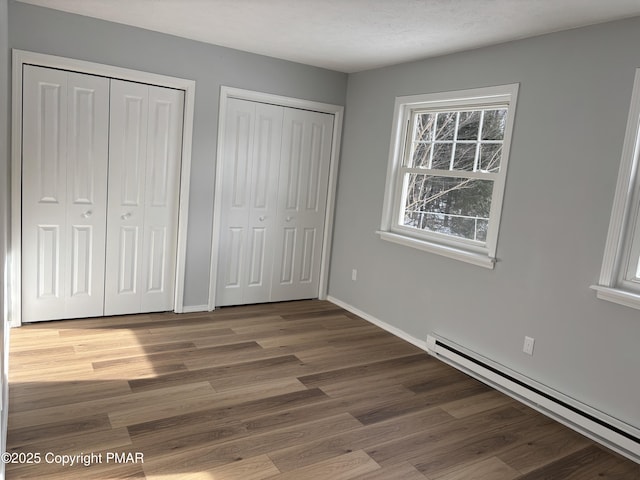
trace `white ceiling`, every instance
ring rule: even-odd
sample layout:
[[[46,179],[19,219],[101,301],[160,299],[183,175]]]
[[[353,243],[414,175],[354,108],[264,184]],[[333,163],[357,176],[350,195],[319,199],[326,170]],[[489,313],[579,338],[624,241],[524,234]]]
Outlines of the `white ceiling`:
[[[171,34],[204,42],[349,73],[503,42],[607,21],[640,15],[640,0],[19,0],[24,2]]]

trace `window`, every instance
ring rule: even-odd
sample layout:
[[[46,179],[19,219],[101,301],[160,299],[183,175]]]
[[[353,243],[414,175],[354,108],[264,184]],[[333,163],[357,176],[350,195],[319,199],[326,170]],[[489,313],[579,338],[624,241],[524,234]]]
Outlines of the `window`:
[[[378,233],[383,239],[425,250],[490,268],[494,265],[500,215],[518,85],[509,85],[445,93],[400,97],[396,99],[382,226]]]
[[[640,132],[640,69],[636,69],[635,79],[617,184],[599,283],[591,287],[596,290],[598,298],[640,309],[640,177],[639,166]]]

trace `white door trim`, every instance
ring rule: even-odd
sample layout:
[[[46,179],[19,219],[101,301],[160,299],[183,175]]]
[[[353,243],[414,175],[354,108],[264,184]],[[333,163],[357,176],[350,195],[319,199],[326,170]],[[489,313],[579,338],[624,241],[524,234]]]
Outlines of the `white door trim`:
[[[322,251],[318,298],[326,300],[328,287],[328,276],[331,242],[333,226],[339,157],[344,110],[342,106],[288,97],[230,87],[222,86],[220,94],[216,163],[212,241],[210,265],[210,283],[208,308],[211,312],[215,307],[215,299],[217,275],[218,243],[220,235],[221,198],[223,175],[223,158],[225,135],[225,124],[228,98],[234,98],[326,113],[334,116],[333,133],[330,163],[328,193]]]
[[[190,179],[195,88],[195,81],[90,62],[13,49],[12,66],[12,143],[11,178],[11,231],[9,269],[10,273],[10,305],[9,318],[12,326],[20,326],[22,322],[21,307],[22,300],[21,283],[21,231],[22,189],[21,185],[22,147],[22,73],[24,64],[61,69],[178,89],[185,91],[181,173],[179,203],[178,235],[174,311],[178,313],[183,313],[184,284]]]

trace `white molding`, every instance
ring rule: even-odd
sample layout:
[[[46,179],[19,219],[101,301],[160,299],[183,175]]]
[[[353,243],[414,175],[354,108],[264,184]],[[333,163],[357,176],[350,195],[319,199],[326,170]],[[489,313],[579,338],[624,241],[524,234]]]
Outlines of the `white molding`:
[[[220,93],[217,144],[215,177],[214,206],[210,268],[210,281],[208,307],[210,311],[214,310],[217,278],[218,241],[220,236],[221,196],[223,176],[223,159],[227,100],[233,98],[307,110],[330,114],[334,116],[332,144],[330,159],[328,192],[319,284],[318,298],[323,299],[327,298],[331,242],[335,212],[335,205],[342,127],[344,112],[343,106],[265,93],[225,86],[221,86]]]
[[[446,257],[466,262],[489,269],[493,269],[495,265],[496,260],[486,254],[474,252],[462,249],[455,248],[451,246],[438,244],[399,234],[383,231],[376,231],[380,238],[386,241],[432,253],[438,254]]]
[[[183,306],[182,312],[178,312],[181,313],[196,313],[205,312],[209,311],[208,305],[204,304],[206,305]]]
[[[395,336],[404,340],[423,350],[428,351],[427,343],[424,341],[414,337],[400,329],[389,324],[353,306],[330,295],[326,299],[326,300],[350,312],[379,327]]]
[[[445,109],[454,108],[459,108],[477,105],[479,103],[485,104],[502,103],[509,102],[513,97],[517,95],[519,83],[482,87],[461,90],[410,95],[395,97],[401,104],[409,106],[428,104],[428,108],[438,108],[441,104]]]
[[[191,175],[192,143],[195,103],[195,81],[188,81],[190,82],[185,89],[185,97],[183,123],[183,139],[182,152],[181,175],[179,198],[178,227],[175,288],[174,307],[175,314],[184,312],[184,291],[186,268],[188,221]]]
[[[590,288],[596,291],[597,298],[615,303],[632,308],[640,309],[640,294],[635,293],[628,291],[610,287],[606,287],[599,285],[592,285]]]
[[[62,57],[14,49],[12,71],[12,134],[11,187],[11,237],[10,258],[11,280],[10,284],[12,301],[10,315],[11,325],[15,327],[21,325],[21,218],[22,112],[22,73],[24,64],[61,69],[178,89],[185,91],[183,125],[181,171],[181,180],[179,196],[179,213],[174,305],[174,312],[179,313],[183,312],[184,290],[184,281],[186,258],[192,145],[193,119],[195,103],[195,81],[191,80]]]

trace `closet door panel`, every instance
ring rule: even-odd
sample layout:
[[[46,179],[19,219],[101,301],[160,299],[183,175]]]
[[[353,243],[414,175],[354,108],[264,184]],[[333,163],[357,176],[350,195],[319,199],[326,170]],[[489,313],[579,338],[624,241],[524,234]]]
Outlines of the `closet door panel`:
[[[278,167],[281,144],[282,107],[273,106],[235,99],[230,99],[228,104],[225,134],[225,148],[223,166],[224,184],[222,194],[222,212],[216,302],[217,306],[265,302],[270,300],[271,279],[273,268],[274,228],[277,215],[277,192],[274,188],[278,180]]]
[[[66,169],[67,117],[66,113],[67,77],[66,72],[30,66],[25,66],[23,76],[23,123],[22,250],[22,315],[25,322],[65,317],[65,289],[64,266],[66,254],[66,240],[63,236],[66,229]]]
[[[222,189],[221,227],[219,248],[216,305],[221,306],[239,304],[243,302],[246,240],[249,221],[250,203],[250,177],[255,125],[255,104],[234,99],[229,99],[227,107],[223,172],[225,180]]]
[[[178,205],[182,143],[183,91],[158,87],[149,87],[149,112],[147,144],[146,180],[144,206],[144,232],[141,265],[142,282],[141,301],[141,312],[147,312],[172,310],[174,305],[174,293],[178,221]]]
[[[108,208],[105,301],[105,315],[173,310],[174,297],[178,220],[178,205],[182,143],[183,91],[116,80],[111,81],[111,111]]]
[[[146,85],[112,79],[111,86],[111,105],[109,151],[109,182],[107,218],[107,234],[104,315],[110,315],[140,312],[141,270],[139,265],[142,253],[144,222],[144,199],[146,182],[148,110],[149,106],[148,89]]]
[[[65,318],[99,316],[103,314],[107,186],[108,152],[109,82],[106,78],[69,72],[67,103],[68,131],[67,154],[67,237],[69,245],[65,268],[68,300],[65,314]]]
[[[274,260],[279,269],[274,274],[274,282],[272,288],[272,301],[290,300],[316,297],[318,293],[327,196],[333,125],[333,115],[287,108],[284,113],[283,134],[283,149],[280,164],[280,182],[278,190],[277,251],[281,255]]]
[[[283,107],[256,103],[255,108],[255,127],[250,176],[250,208],[248,214],[248,237],[246,243],[248,247],[245,254],[245,278],[243,304],[258,303],[270,301],[273,264],[274,237],[277,215],[277,193],[275,186],[278,182],[278,169],[281,146]]]
[[[101,315],[103,302],[104,228],[106,205],[107,132],[108,112],[108,80],[101,77],[72,73],[41,67],[25,66],[23,78],[23,151],[22,284],[23,322]]]

